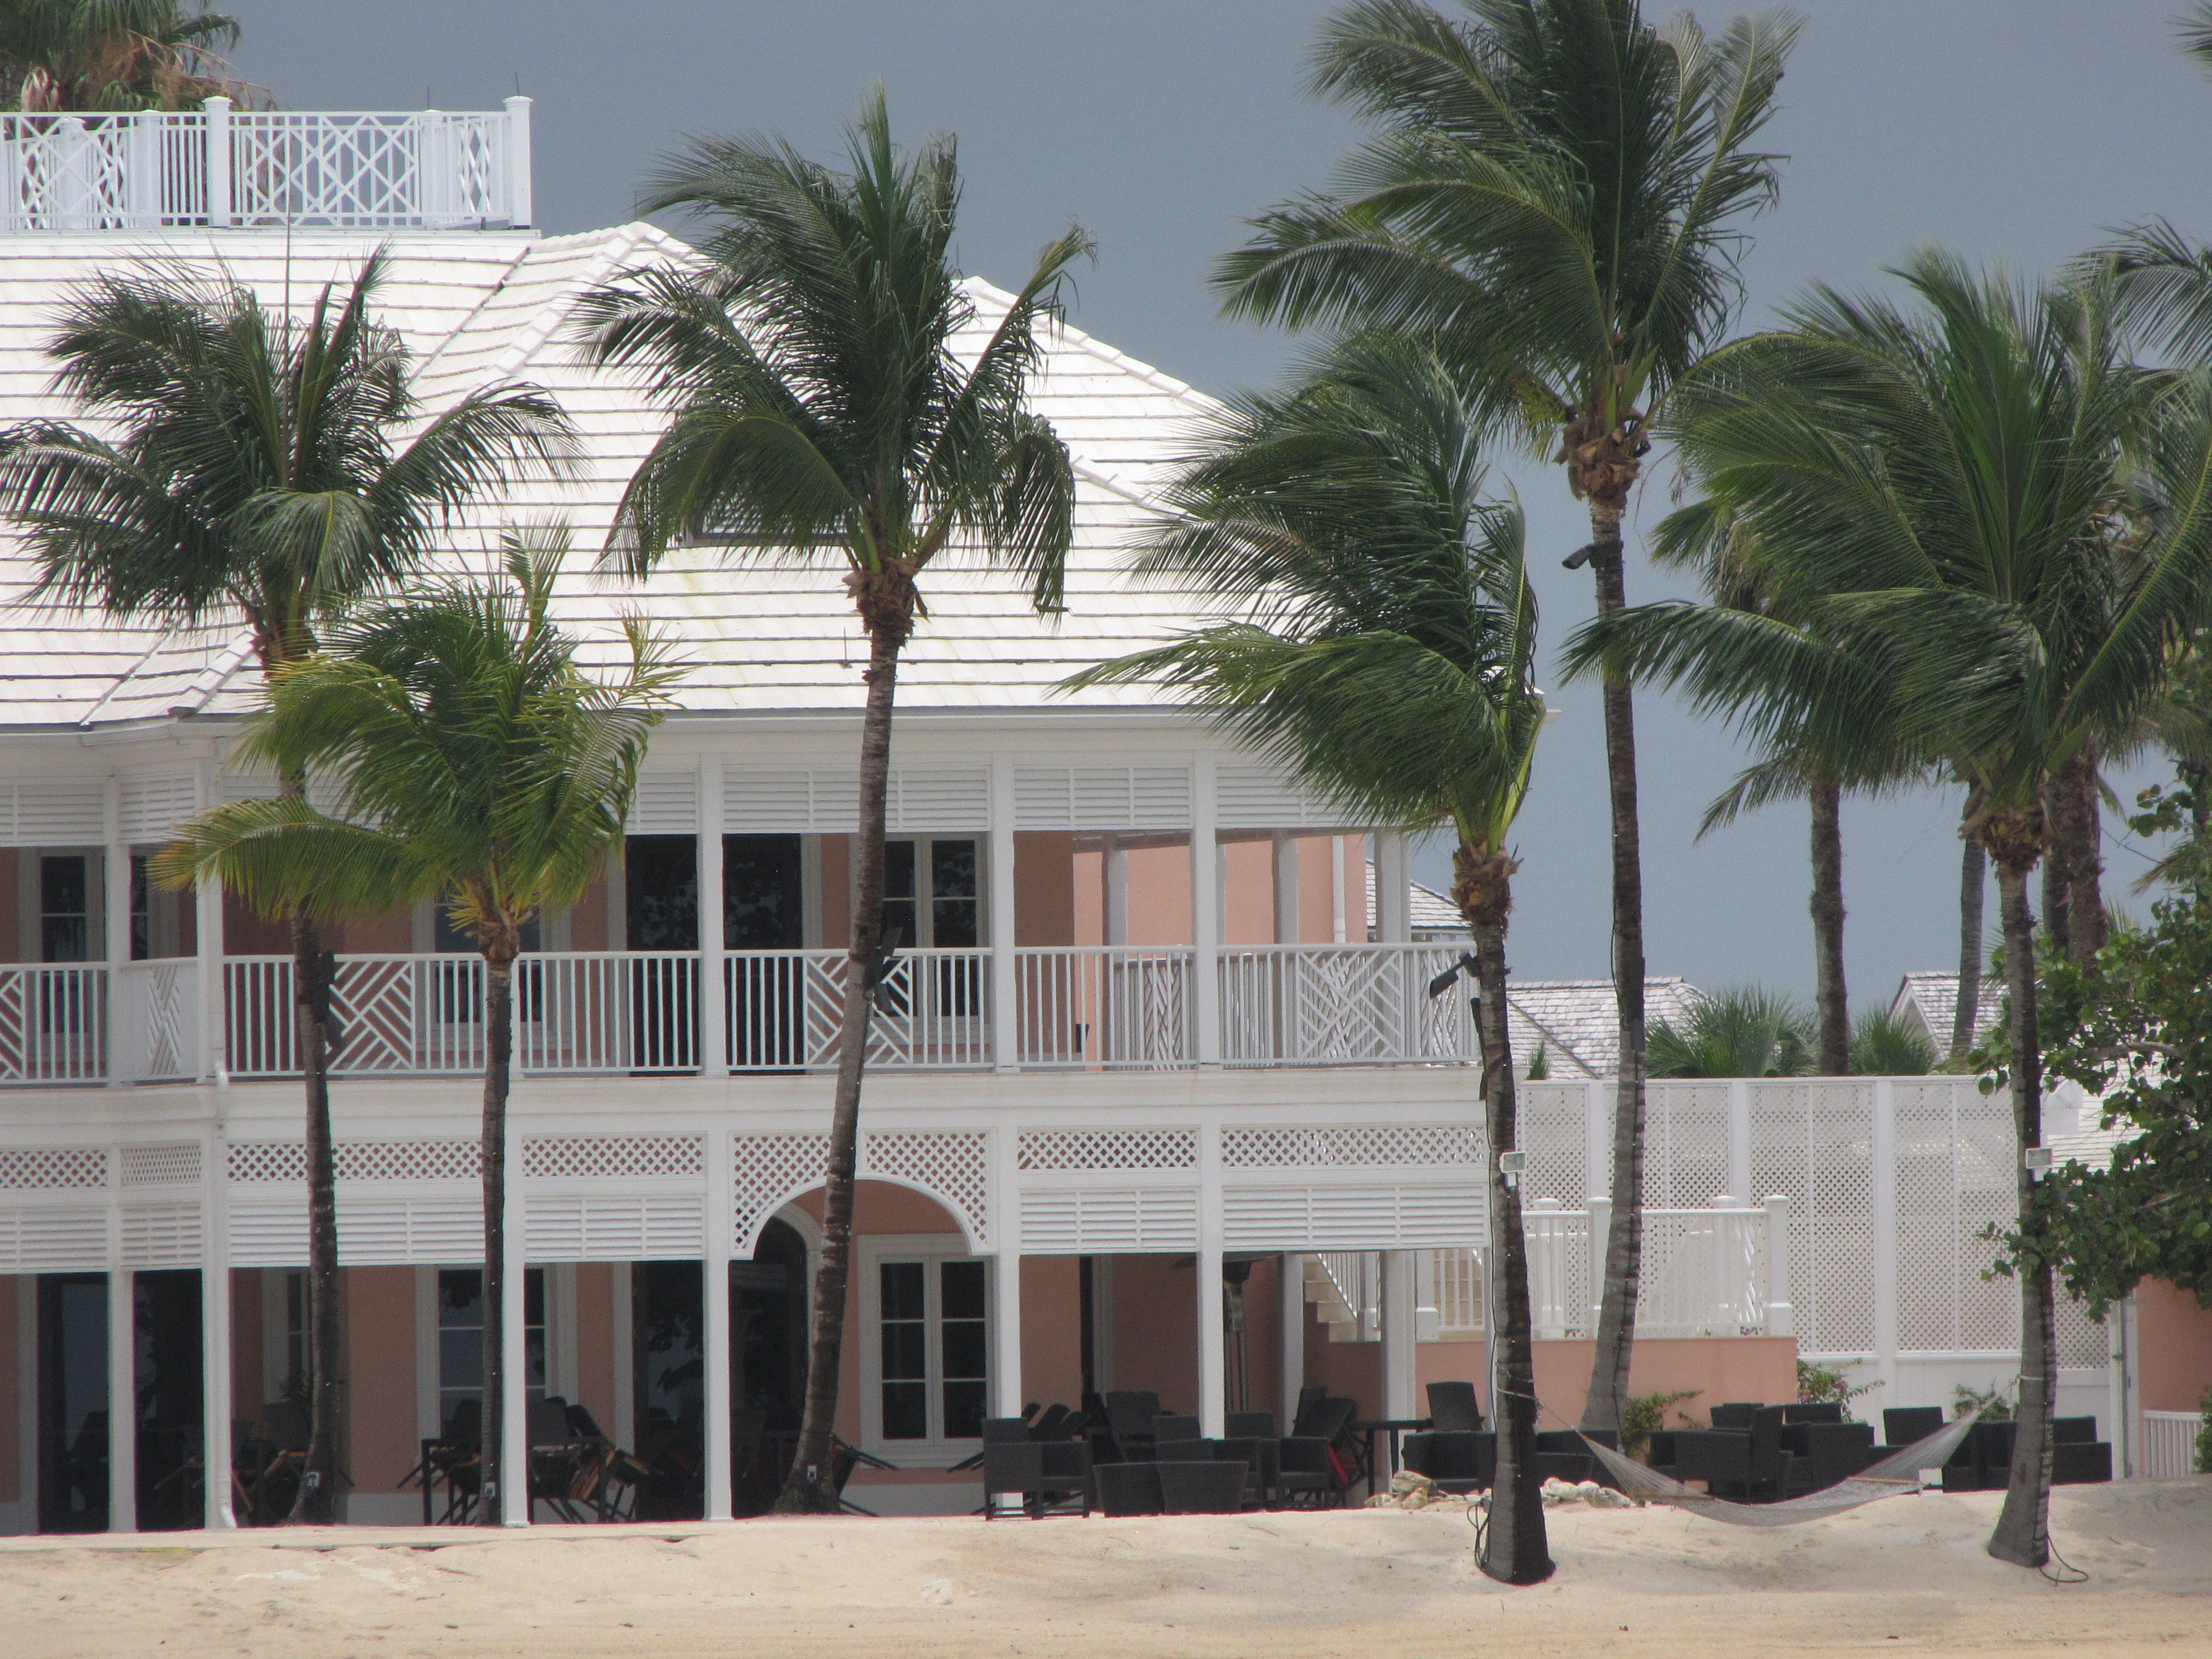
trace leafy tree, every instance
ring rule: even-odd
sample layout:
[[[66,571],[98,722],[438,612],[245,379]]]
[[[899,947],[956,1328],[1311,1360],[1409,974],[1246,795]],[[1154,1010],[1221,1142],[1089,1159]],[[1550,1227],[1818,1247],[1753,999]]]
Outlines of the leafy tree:
[[[1892,655],[1899,739],[1938,757],[1970,786],[1971,825],[1997,867],[2010,996],[2004,1064],[2021,1150],[2041,1142],[2041,1063],[2027,878],[2051,844],[2045,787],[2090,744],[2130,732],[2166,685],[2172,652],[2212,599],[2212,380],[2203,375],[2146,376],[2127,363],[2116,325],[2121,286],[2108,265],[2078,272],[2064,284],[2027,289],[1928,252],[1902,271],[1911,303],[1820,289],[1787,311],[1783,330],[1736,344],[1701,382],[1700,394],[1729,406],[1700,420],[1700,477],[1725,477],[1735,499],[1754,504],[1761,567],[1823,632],[1874,635]],[[2003,1559],[2035,1565],[2046,1559],[2053,1288],[2039,1243],[2044,1218],[2023,1167],[2017,1197],[2032,1262],[2022,1276],[2023,1385],[2011,1485],[1990,1550]],[[1838,713],[1850,699],[1824,697],[1808,658],[1802,705]],[[2141,519],[2129,514],[2130,474],[2160,505]]]
[[[1214,279],[1230,312],[1293,325],[1385,327],[1427,341],[1483,378],[1486,396],[1565,468],[1569,489],[1591,512],[1591,542],[1568,562],[1591,565],[1601,615],[1626,605],[1621,522],[1650,447],[1650,427],[1673,386],[1726,331],[1741,295],[1736,273],[1747,219],[1775,198],[1778,158],[1756,149],[1797,24],[1784,15],[1734,21],[1716,42],[1685,15],[1662,33],[1645,24],[1638,0],[1466,0],[1459,19],[1414,0],[1352,0],[1326,24],[1315,56],[1314,86],[1368,118],[1377,129],[1342,167],[1337,191],[1279,206],[1255,222],[1255,236],[1218,264]],[[1620,1024],[1612,1229],[1585,1427],[1617,1430],[1627,1387],[1641,1249],[1645,973],[1632,702],[1629,681],[1608,674],[1602,689],[1612,824],[1613,962]]]
[[[848,174],[805,160],[781,141],[698,140],[666,166],[643,210],[690,209],[708,222],[703,262],[647,274],[587,295],[581,308],[593,362],[641,371],[674,416],[624,492],[608,556],[635,574],[653,569],[673,546],[705,534],[733,562],[837,559],[870,646],[862,727],[855,886],[807,1393],[799,1442],[779,1508],[836,1512],[828,1482],[849,1262],[859,1109],[872,994],[891,949],[882,926],[888,766],[898,659],[924,610],[918,579],[940,556],[966,554],[1013,567],[1041,611],[1058,609],[1073,515],[1073,472],[1063,445],[1022,403],[1070,267],[1091,246],[1073,228],[1050,246],[995,319],[986,319],[951,261],[959,182],[952,140],[935,137],[909,155],[895,149],[880,87],[848,135]]]
[[[76,398],[97,428],[37,420],[0,433],[0,510],[18,526],[40,569],[33,597],[174,628],[246,625],[264,676],[313,650],[317,621],[356,598],[395,582],[430,555],[450,514],[519,469],[565,466],[572,429],[551,398],[526,386],[476,392],[426,418],[409,387],[410,357],[398,337],[374,323],[369,307],[388,267],[381,254],[368,260],[336,308],[326,288],[306,316],[269,313],[251,289],[172,271],[105,275],[70,298],[46,349],[62,392]],[[329,1119],[330,959],[311,917],[289,918],[295,969],[295,1042],[307,1093],[313,1437],[295,1518],[330,1521],[337,1480],[335,1437],[339,1386],[334,1165]],[[279,785],[296,795],[305,781],[292,772]]]
[[[265,102],[265,94],[232,77],[220,52],[235,43],[240,31],[237,18],[208,10],[204,0],[185,5],[178,0],[0,0],[0,100],[25,112],[171,110],[196,106],[210,96],[223,95],[250,103]]]
[[[1802,1006],[1788,995],[1753,986],[1730,988],[1698,1000],[1679,1029],[1665,1019],[1654,1023],[1650,1039],[1650,1075],[1670,1078],[1747,1078],[1806,1076],[1814,1073],[1818,1031]]]
[[[580,898],[621,837],[647,734],[661,718],[677,672],[639,621],[627,623],[628,672],[604,684],[577,669],[574,641],[548,615],[566,534],[506,538],[504,583],[450,582],[360,609],[328,626],[325,651],[288,663],[269,683],[267,709],[250,724],[241,750],[293,776],[308,770],[337,786],[339,811],[325,814],[297,793],[216,807],[188,822],[155,865],[155,878],[180,887],[212,873],[263,910],[325,921],[434,899],[483,953],[485,1056],[481,1146],[485,1250],[483,1304],[484,1522],[528,1514],[528,1471],[506,1463],[504,1330],[520,1314],[507,1273],[507,1176],[515,963],[527,924]]]
[[[1870,1076],[1919,1076],[1934,1073],[1939,1058],[1935,1047],[1918,1024],[1908,1016],[1878,1008],[1864,1011],[1853,1024],[1850,1047],[1850,1070],[1855,1074]]]
[[[1498,1158],[1517,1144],[1517,1103],[1507,1020],[1505,941],[1515,860],[1506,841],[1526,794],[1544,707],[1532,678],[1537,633],[1518,509],[1486,500],[1479,441],[1480,390],[1456,367],[1391,336],[1342,344],[1314,378],[1286,395],[1239,399],[1164,496],[1173,512],[1146,544],[1136,572],[1227,603],[1233,614],[1158,647],[1085,672],[1072,685],[1152,681],[1170,687],[1370,823],[1449,830],[1455,840],[1452,896],[1474,938],[1490,1173],[1490,1227],[1501,1299],[1498,1471],[1483,1571],[1511,1583],[1535,1583],[1550,1574],[1536,1454],[1531,1316],[1518,1190],[1499,1173]]]

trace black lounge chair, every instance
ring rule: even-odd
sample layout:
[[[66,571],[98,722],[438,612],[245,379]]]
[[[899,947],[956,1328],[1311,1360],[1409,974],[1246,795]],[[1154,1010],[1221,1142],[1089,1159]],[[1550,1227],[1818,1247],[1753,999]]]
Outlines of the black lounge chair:
[[[1474,1383],[1465,1381],[1437,1381],[1425,1385],[1432,1428],[1439,1433],[1481,1431],[1486,1425],[1477,1400]]]
[[[1162,1495],[1157,1464],[1148,1462],[1102,1464],[1094,1470],[1099,1508],[1103,1514],[1112,1517],[1159,1515],[1162,1511]]]
[[[1493,1481],[1496,1459],[1496,1437],[1493,1431],[1438,1431],[1413,1433],[1404,1441],[1402,1454],[1405,1468],[1428,1477],[1443,1492],[1462,1496],[1489,1489]]]
[[[1154,1462],[1159,1481],[1164,1514],[1234,1514],[1242,1510],[1248,1472],[1243,1462],[1216,1460],[1177,1461],[1162,1458]]]
[[[1229,1412],[1225,1415],[1224,1436],[1231,1439],[1256,1437],[1272,1440],[1277,1438],[1274,1413],[1264,1411]]]
[[[1322,1398],[1310,1413],[1302,1407],[1298,1420],[1305,1431],[1286,1437],[1280,1442],[1279,1492],[1294,1507],[1304,1498],[1318,1506],[1341,1506],[1346,1495],[1345,1466],[1334,1453],[1334,1442],[1343,1434],[1357,1412],[1356,1401],[1338,1398]]]
[[[1014,1496],[1021,1510],[1035,1519],[1054,1512],[1089,1514],[1093,1504],[1093,1474],[1089,1445],[1080,1442],[1024,1439],[988,1441],[982,1451],[986,1518],[995,1518],[1004,1498]]]
[[[1941,1407],[1887,1407],[1882,1411],[1883,1431],[1886,1443],[1892,1448],[1900,1449],[1941,1431],[1946,1419]]]

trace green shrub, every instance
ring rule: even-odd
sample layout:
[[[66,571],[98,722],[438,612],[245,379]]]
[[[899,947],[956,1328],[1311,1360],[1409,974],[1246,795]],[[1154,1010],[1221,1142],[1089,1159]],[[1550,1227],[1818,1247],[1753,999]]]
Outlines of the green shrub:
[[[2212,1474],[2212,1385],[2208,1385],[2199,1398],[2200,1424],[2196,1443],[2195,1468],[2198,1474]]]
[[[1647,1038],[1647,1072],[1650,1077],[1710,1078],[1804,1076],[1813,1072],[1817,1038],[1812,1018],[1797,1001],[1785,994],[1752,986],[1727,989],[1698,1000],[1679,1028],[1662,1019],[1651,1024]]]
[[[1647,1449],[1652,1435],[1663,1426],[1663,1415],[1668,1407],[1698,1395],[1698,1389],[1656,1393],[1629,1398],[1623,1409],[1620,1429],[1622,1449],[1627,1456],[1640,1459]],[[1685,1423],[1689,1421],[1686,1415],[1677,1413]]]
[[[1862,1013],[1854,1023],[1850,1041],[1850,1061],[1852,1073],[1862,1076],[1921,1076],[1934,1072],[1939,1058],[1936,1048],[1911,1015],[1899,1015],[1885,1010],[1870,1010]]]
[[[1549,1065],[1547,1046],[1545,1041],[1540,1039],[1536,1048],[1528,1064],[1525,1080],[1533,1081],[1548,1080]]]
[[[2013,1403],[2002,1389],[1980,1391],[1962,1384],[1954,1389],[1954,1419],[1978,1415],[1991,1420],[2009,1420],[2013,1415]]]
[[[1850,1401],[1873,1390],[1879,1385],[1873,1382],[1852,1387],[1845,1374],[1856,1362],[1846,1361],[1836,1367],[1819,1366],[1801,1359],[1796,1364],[1799,1402],[1807,1404],[1834,1402],[1841,1406],[1844,1421],[1855,1421]]]

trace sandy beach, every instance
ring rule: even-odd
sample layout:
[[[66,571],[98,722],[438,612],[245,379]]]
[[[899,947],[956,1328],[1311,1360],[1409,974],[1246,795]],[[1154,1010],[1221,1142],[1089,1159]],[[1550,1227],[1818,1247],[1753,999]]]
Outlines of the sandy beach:
[[[905,1659],[1156,1656],[1697,1655],[2212,1653],[2212,1479],[2063,1489],[2052,1505],[2057,1547],[2087,1581],[2063,1585],[1990,1560],[1982,1551],[1999,1495],[1918,1494],[1808,1525],[1769,1529],[1728,1528],[1666,1510],[1553,1511],[1556,1577],[1535,1589],[1505,1590],[1474,1571],[1467,1521],[1457,1508],[1152,1519],[755,1521],[664,1533],[547,1528],[483,1539],[456,1532],[191,1534],[126,1540],[10,1540],[0,1544],[0,1594],[10,1659],[454,1654],[682,1659],[696,1655],[893,1655]]]

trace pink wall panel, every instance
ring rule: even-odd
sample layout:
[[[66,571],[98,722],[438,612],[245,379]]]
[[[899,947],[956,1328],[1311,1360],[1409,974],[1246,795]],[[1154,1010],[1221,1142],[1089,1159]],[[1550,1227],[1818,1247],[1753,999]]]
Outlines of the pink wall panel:
[[[1164,1409],[1193,1415],[1198,1412],[1194,1272],[1191,1256],[1121,1255],[1115,1258],[1111,1273],[1114,1309],[1112,1381],[1115,1389],[1149,1389],[1159,1394]]]
[[[1075,1256],[1029,1256],[1021,1260],[1022,1395],[1023,1400],[1078,1407],[1082,1391],[1080,1262]]]
[[[1073,943],[1084,945],[1105,945],[1104,856],[1102,851],[1091,850],[1073,854]]]
[[[1273,859],[1271,841],[1228,842],[1224,848],[1224,945],[1269,945],[1276,940],[1273,881]]]
[[[1067,945],[1075,943],[1076,890],[1073,836],[1071,833],[1030,831],[1015,834],[1015,935],[1018,946]]]
[[[2164,1280],[2145,1280],[2137,1289],[2138,1374],[2142,1409],[2152,1411],[2194,1412],[2205,1389],[2212,1384],[2212,1311],[2199,1304],[2192,1295]]]
[[[419,1455],[416,1398],[415,1270],[411,1266],[343,1268],[341,1303],[348,1356],[349,1471],[356,1491],[364,1494],[389,1494],[414,1465]]]
[[[1188,945],[1192,941],[1190,904],[1190,854],[1186,845],[1132,849],[1127,854],[1129,944],[1135,945]]]

